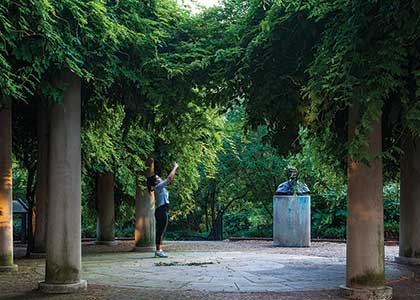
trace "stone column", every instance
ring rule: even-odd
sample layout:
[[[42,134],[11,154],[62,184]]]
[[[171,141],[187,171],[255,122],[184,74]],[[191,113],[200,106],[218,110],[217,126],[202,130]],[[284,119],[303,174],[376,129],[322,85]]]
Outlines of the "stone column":
[[[49,118],[48,109],[39,103],[38,108],[37,124],[38,146],[37,176],[36,192],[36,215],[35,224],[34,247],[32,254],[38,254],[45,253],[46,249],[46,243],[45,239],[46,231],[46,207],[48,199],[48,167],[49,161],[48,157],[49,147]]]
[[[135,242],[135,250],[141,252],[154,251],[155,247],[155,226],[154,207],[155,203],[154,192],[149,192],[146,186],[146,182],[144,180],[138,183],[136,194],[136,207]],[[147,177],[154,175],[154,162],[151,157],[147,162],[148,168],[144,175]]]
[[[420,226],[420,139],[407,134],[408,135],[403,136],[402,145],[403,154],[401,158],[400,194],[400,232],[399,255],[400,256],[395,259],[400,262],[414,264],[420,264],[420,234],[419,230]]]
[[[12,141],[11,118],[11,111],[10,107],[2,107],[0,103],[0,272],[5,272],[17,270],[17,266],[13,262],[13,225],[12,202]]]
[[[348,166],[348,206],[347,229],[347,275],[346,286],[341,287],[344,296],[353,299],[392,299],[392,289],[385,286],[384,257],[383,192],[383,174],[382,159],[376,156],[382,151],[381,122],[376,121],[372,123],[372,129],[368,134],[368,144],[367,153],[372,158],[368,165],[361,162],[349,159]],[[360,121],[360,112],[357,106],[352,106],[349,112],[349,140],[351,141],[355,134],[355,130]]]
[[[69,293],[87,289],[87,282],[80,279],[81,263],[81,156],[80,135],[81,83],[79,77],[67,70],[61,72],[60,83],[65,89],[63,101],[52,105],[51,114],[51,124],[49,154],[50,161],[49,168],[49,184],[47,209],[46,240],[47,249],[46,256],[46,273],[45,282],[39,283],[40,290],[47,293]]]
[[[114,175],[110,172],[98,174],[97,185],[97,204],[98,208],[97,227],[97,239],[96,244],[103,245],[107,245],[112,246],[118,244],[115,240],[115,215],[114,192]]]

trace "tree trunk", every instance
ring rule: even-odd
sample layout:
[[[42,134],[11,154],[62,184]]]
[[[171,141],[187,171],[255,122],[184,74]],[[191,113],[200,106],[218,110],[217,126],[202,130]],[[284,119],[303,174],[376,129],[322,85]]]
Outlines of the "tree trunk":
[[[225,211],[221,209],[217,214],[217,217],[216,217],[211,230],[207,238],[208,240],[221,241],[223,240],[223,219],[224,213]]]
[[[11,271],[16,269],[16,267],[13,263],[13,225],[12,202],[12,141],[11,118],[11,109],[8,107],[0,107],[0,272],[5,271]]]
[[[205,200],[204,206],[205,212],[205,218],[206,232],[209,232],[209,221],[208,206],[208,202],[206,198]],[[208,196],[208,193],[207,194]]]
[[[68,70],[64,70],[61,74],[60,85],[66,89],[62,103],[56,103],[52,104],[49,156],[50,160],[48,193],[46,239],[47,244],[46,261],[46,275],[45,282],[39,284],[41,291],[51,293],[74,292],[86,289],[86,281],[80,280],[81,262],[81,159],[80,136],[81,84],[80,79]]]
[[[371,122],[372,129],[367,135],[369,147],[366,150],[371,159],[369,165],[350,159],[348,163],[348,207],[347,230],[347,287],[343,287],[343,292],[346,297],[359,299],[357,295],[363,294],[366,296],[371,294],[374,287],[377,292],[388,296],[390,290],[384,287],[385,282],[384,261],[383,194],[383,174],[382,159],[378,156],[382,150],[381,120]],[[349,140],[354,139],[356,127],[360,122],[360,111],[358,105],[353,105],[349,112]]]
[[[37,125],[38,145],[37,176],[36,191],[36,216],[34,242],[33,252],[38,253],[45,253],[46,249],[46,243],[45,239],[46,231],[46,207],[48,200],[48,177],[49,155],[49,114],[47,108],[39,104],[38,113]]]
[[[26,201],[27,199],[28,205],[28,215],[27,242],[27,256],[29,256],[32,251],[34,244],[34,202],[35,190],[34,192],[35,186],[34,188],[35,180],[35,166],[30,166],[32,167],[27,168],[28,175],[27,176]]]
[[[214,223],[216,219],[216,185],[214,181],[215,180],[212,180],[211,189],[212,187],[210,194],[210,199],[211,217],[211,224],[215,224]]]
[[[147,188],[146,181],[140,179],[137,185],[136,198],[136,207],[135,242],[135,249],[138,251],[151,251],[154,249],[155,241],[155,222],[154,211],[155,201],[154,192],[149,192]],[[147,162],[148,169],[145,173],[146,178],[154,175],[154,162],[152,158],[149,158]]]
[[[114,174],[110,172],[105,173],[101,173],[98,175],[97,188],[97,204],[98,208],[97,227],[97,239],[96,243],[106,245],[116,245],[115,236],[115,213],[114,190]]]
[[[411,263],[420,263],[420,234],[418,230],[420,227],[420,138],[415,138],[410,134],[403,136],[402,145],[403,154],[401,160],[401,171],[400,210],[400,229],[399,260]]]

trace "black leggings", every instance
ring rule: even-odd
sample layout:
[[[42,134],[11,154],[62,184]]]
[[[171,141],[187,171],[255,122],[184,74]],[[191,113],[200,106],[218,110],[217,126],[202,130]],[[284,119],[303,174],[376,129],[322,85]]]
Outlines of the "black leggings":
[[[156,228],[156,246],[161,245],[168,224],[169,208],[169,204],[165,204],[161,206],[160,206],[155,210]]]

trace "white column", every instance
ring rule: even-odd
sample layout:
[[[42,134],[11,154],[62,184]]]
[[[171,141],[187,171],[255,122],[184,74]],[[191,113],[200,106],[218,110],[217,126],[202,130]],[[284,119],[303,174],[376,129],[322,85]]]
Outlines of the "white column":
[[[51,115],[49,181],[49,200],[47,204],[47,231],[46,240],[47,244],[46,261],[46,275],[45,282],[40,283],[40,290],[49,293],[69,293],[86,289],[87,285],[86,281],[80,279],[81,263],[81,158],[80,135],[81,85],[79,77],[66,70],[61,73],[60,81],[66,89],[62,103],[56,103],[52,105]]]
[[[0,107],[0,272],[5,272],[17,270],[17,266],[13,262],[13,225],[12,202],[12,141],[11,118],[11,109],[8,107]]]
[[[401,159],[400,192],[400,232],[399,255],[400,256],[395,259],[400,262],[420,265],[420,184],[420,138],[415,138],[409,134],[403,137],[402,146],[403,153]]]
[[[155,219],[154,215],[155,207],[155,201],[154,192],[149,192],[146,187],[146,182],[139,182],[137,186],[136,197],[136,213],[135,236],[135,250],[141,252],[154,251],[155,247]],[[152,158],[147,161],[148,169],[145,173],[145,177],[153,176],[154,172],[154,162]]]
[[[392,299],[392,289],[385,286],[384,257],[383,180],[383,174],[382,159],[377,156],[382,150],[381,120],[371,123],[372,129],[368,134],[368,147],[366,151],[372,158],[368,165],[364,163],[350,159],[348,163],[348,206],[347,229],[347,275],[346,286],[341,287],[344,296],[353,299]],[[349,142],[354,138],[356,128],[360,121],[360,110],[354,106],[349,109]]]
[[[97,239],[96,244],[112,246],[118,244],[115,240],[115,216],[114,189],[114,175],[110,172],[98,174],[97,191],[97,204],[98,208],[97,227]]]

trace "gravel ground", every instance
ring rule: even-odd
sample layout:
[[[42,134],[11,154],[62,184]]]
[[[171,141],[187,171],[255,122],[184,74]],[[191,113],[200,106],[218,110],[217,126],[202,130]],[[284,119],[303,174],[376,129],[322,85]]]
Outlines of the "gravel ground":
[[[292,248],[274,247],[271,241],[251,240],[230,242],[232,241],[171,241],[165,242],[164,249],[168,252],[203,252],[248,251],[262,251],[270,253],[287,254],[295,254],[313,256],[342,258],[345,259],[346,253],[346,246],[344,243],[322,242],[312,242],[310,248]],[[112,247],[100,245],[95,245],[94,242],[84,242],[82,249],[83,255],[89,255],[99,253],[108,253],[129,252],[133,250],[134,245],[134,241],[129,240],[119,241],[117,246]],[[388,261],[393,261],[394,257],[398,255],[398,245],[392,246],[385,246],[385,259]],[[26,254],[26,249],[21,245],[15,249],[15,258],[23,258]]]
[[[228,241],[172,241],[166,242],[164,246],[166,252],[210,252],[233,251],[248,251],[257,252],[262,251],[265,253],[292,254],[325,257],[332,257],[345,259],[346,255],[346,244],[342,243],[322,242],[312,242],[310,248],[294,248],[274,247],[271,241],[250,240],[246,241],[236,241],[234,242]],[[100,246],[94,245],[94,242],[85,243],[83,249],[83,254],[87,254],[117,252],[127,252],[132,250],[134,245],[132,241],[120,241],[118,246],[114,247]],[[398,255],[398,246],[385,246],[385,259],[388,261],[393,261],[394,257]]]

